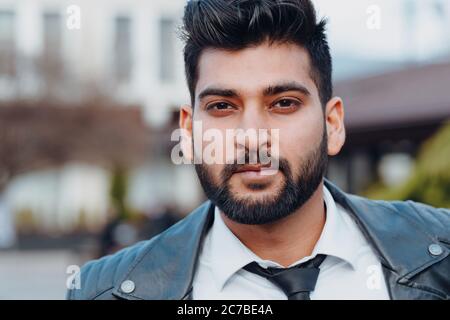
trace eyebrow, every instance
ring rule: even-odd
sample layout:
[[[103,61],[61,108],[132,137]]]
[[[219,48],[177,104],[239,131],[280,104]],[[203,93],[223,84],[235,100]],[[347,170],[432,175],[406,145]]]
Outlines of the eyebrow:
[[[304,95],[309,96],[311,95],[310,91],[304,86],[297,82],[293,81],[294,82],[288,82],[279,84],[272,86],[267,87],[263,92],[264,97],[265,96],[271,96],[279,94],[284,92],[291,91],[297,91]]]
[[[271,96],[279,94],[284,92],[291,91],[295,91],[299,92],[304,95],[309,96],[311,95],[310,91],[304,86],[297,82],[294,81],[290,82],[282,83],[266,87],[263,91],[263,96]],[[198,94],[198,99],[201,100],[208,96],[219,96],[231,98],[235,98],[238,97],[238,92],[233,89],[227,89],[216,87],[211,87],[205,89]]]
[[[237,97],[238,95],[237,91],[230,89],[225,89],[213,87],[209,87],[211,88],[207,88],[204,90],[198,95],[198,99],[201,100],[206,97],[209,96],[220,96],[224,97],[233,98]]]

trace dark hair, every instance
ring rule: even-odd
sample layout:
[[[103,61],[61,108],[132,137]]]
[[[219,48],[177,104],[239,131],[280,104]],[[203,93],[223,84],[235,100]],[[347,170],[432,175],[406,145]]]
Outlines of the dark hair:
[[[207,48],[213,48],[231,50],[239,50],[260,44],[265,41],[297,44],[306,49],[310,57],[311,65],[311,77],[317,86],[322,105],[326,104],[332,95],[332,63],[328,44],[326,39],[325,30],[326,20],[316,21],[316,13],[313,5],[310,0],[189,0],[185,8],[181,36],[185,43],[184,56],[186,78],[193,106],[195,102],[195,87],[198,80],[198,61],[203,50]]]

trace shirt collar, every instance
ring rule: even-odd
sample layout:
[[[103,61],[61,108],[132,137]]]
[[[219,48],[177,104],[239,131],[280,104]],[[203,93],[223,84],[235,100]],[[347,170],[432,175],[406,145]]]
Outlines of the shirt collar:
[[[311,257],[313,257],[318,254],[324,254],[335,257],[349,264],[353,269],[356,268],[357,258],[360,250],[366,243],[355,223],[351,219],[349,215],[345,211],[345,209],[336,203],[328,189],[324,186],[323,191],[324,199],[326,206],[326,221],[320,237],[313,250]]]
[[[264,267],[283,267],[274,261],[261,259],[243,244],[231,231],[225,224],[221,216],[218,208],[216,206],[214,214],[214,222],[209,234],[208,245],[210,252],[207,253],[217,287],[221,290],[231,276],[237,272],[250,262],[255,261]],[[357,254],[361,246],[362,239],[355,229],[355,226],[350,224],[348,220],[344,219],[343,207],[337,206],[328,189],[324,185],[324,199],[326,206],[326,220],[321,235],[314,248],[312,254],[297,261],[290,266],[295,265],[306,261],[314,257],[318,254],[324,254],[335,257],[348,263],[353,268],[355,268]]]

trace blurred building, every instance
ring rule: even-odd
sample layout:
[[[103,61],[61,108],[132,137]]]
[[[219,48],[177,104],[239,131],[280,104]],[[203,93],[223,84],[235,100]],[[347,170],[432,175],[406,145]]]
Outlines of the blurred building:
[[[107,163],[95,161],[95,153],[106,155],[105,148],[122,135],[128,137],[129,144],[133,144],[130,128],[134,120],[116,124],[117,135],[106,138],[101,131],[82,123],[71,132],[64,130],[64,121],[71,121],[67,114],[86,101],[114,102],[115,107],[139,106],[141,116],[149,130],[145,131],[134,130],[134,134],[149,133],[152,143],[142,155],[145,159],[129,169],[129,183],[128,202],[132,208],[141,212],[151,212],[167,203],[172,203],[186,211],[198,204],[202,197],[200,187],[192,187],[196,182],[194,170],[184,166],[173,166],[170,160],[170,129],[175,125],[174,111],[189,98],[184,79],[182,55],[182,44],[176,36],[185,1],[137,0],[133,1],[119,0],[72,1],[60,0],[0,0],[0,104],[12,108],[24,101],[39,101],[33,104],[42,114],[29,121],[36,123],[47,117],[52,111],[47,108],[47,103],[62,108],[60,120],[42,121],[41,126],[60,128],[50,135],[59,141],[55,143],[61,146],[65,134],[71,134],[86,146],[89,138],[80,132],[91,133],[94,141],[102,137],[106,141],[96,149],[72,152],[53,165],[24,171],[9,182],[3,200],[22,223],[33,219],[44,232],[71,231],[81,220],[96,231],[108,218],[110,171]],[[99,128],[105,127],[102,121],[110,121],[111,117],[105,112],[104,117],[96,120]],[[134,118],[136,109],[123,110],[123,118]],[[116,151],[128,155],[124,148]],[[28,154],[30,162],[37,162]],[[125,138],[122,145],[127,145]]]
[[[394,186],[402,183],[408,178],[413,168],[413,164],[416,153],[423,142],[434,134],[444,123],[450,119],[450,96],[449,92],[450,76],[450,62],[412,67],[388,73],[370,77],[339,82],[335,87],[335,93],[343,98],[345,107],[345,118],[347,134],[347,141],[341,153],[331,161],[329,172],[329,176],[346,190],[357,193],[363,190],[376,179],[381,179],[385,185]]]
[[[38,97],[46,94],[46,86],[54,85],[52,93],[67,101],[75,100],[95,89],[105,93],[128,105],[142,105],[146,119],[154,126],[165,125],[170,119],[172,110],[187,100],[187,91],[184,80],[181,42],[177,38],[176,31],[182,15],[185,0],[164,1],[160,0],[98,0],[94,1],[84,0],[0,0],[0,55],[1,59],[0,82],[0,99],[8,99]]]

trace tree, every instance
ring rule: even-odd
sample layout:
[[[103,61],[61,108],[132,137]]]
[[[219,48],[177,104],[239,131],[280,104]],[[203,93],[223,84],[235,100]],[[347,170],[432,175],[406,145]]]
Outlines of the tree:
[[[412,200],[429,204],[438,207],[443,207],[450,208],[450,123],[447,123],[432,137],[422,145],[417,157],[414,170],[411,176],[406,182],[395,188],[389,188],[378,183],[374,185],[365,193],[368,197],[380,199],[392,200],[396,199],[401,200]]]

